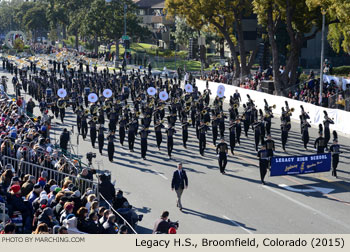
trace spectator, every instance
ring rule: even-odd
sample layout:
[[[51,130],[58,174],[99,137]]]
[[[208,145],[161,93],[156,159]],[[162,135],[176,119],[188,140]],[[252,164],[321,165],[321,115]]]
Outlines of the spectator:
[[[161,216],[160,219],[157,220],[154,226],[153,232],[152,232],[153,234],[158,233],[168,233],[168,231],[171,226],[169,220],[168,222],[169,213],[168,211],[164,211]]]
[[[115,190],[114,186],[110,181],[110,179],[108,175],[102,174],[100,177],[101,184],[100,182],[99,187],[99,192],[103,197],[100,201],[100,205],[108,208],[110,207],[108,206],[113,204],[113,200],[115,196]]]
[[[108,220],[103,225],[103,233],[106,234],[117,234],[118,230],[118,228],[116,224],[115,225],[116,216],[113,214],[112,214],[108,216]]]
[[[13,223],[9,223],[5,225],[4,229],[0,234],[16,234],[16,225]]]
[[[60,222],[62,225],[63,221],[67,218],[67,216],[73,213],[74,204],[71,202],[66,202],[64,205],[64,210],[61,212],[60,217]]]
[[[84,207],[80,207],[78,211],[77,212],[77,216],[78,222],[77,227],[80,231],[85,232],[87,232],[88,224],[87,220],[88,210]]]
[[[99,228],[97,222],[98,224],[98,217],[96,212],[91,212],[87,220],[87,226],[86,233],[93,234],[98,234],[99,232]]]
[[[343,110],[345,109],[345,100],[341,94],[338,96],[338,98],[336,104],[338,105],[337,108]]]
[[[35,177],[31,175],[29,175],[28,180],[23,184],[21,188],[22,196],[26,197],[29,193],[33,190],[35,182]]]

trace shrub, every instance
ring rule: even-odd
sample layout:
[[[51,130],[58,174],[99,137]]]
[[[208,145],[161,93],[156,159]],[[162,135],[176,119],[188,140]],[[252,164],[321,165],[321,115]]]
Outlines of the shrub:
[[[338,67],[334,67],[332,70],[332,75],[349,75],[350,73],[350,66],[340,66]]]

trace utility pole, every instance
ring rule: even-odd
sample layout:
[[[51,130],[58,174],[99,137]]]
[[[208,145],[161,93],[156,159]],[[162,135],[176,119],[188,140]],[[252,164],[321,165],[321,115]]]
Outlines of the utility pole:
[[[321,55],[320,72],[320,87],[319,100],[319,104],[320,106],[322,102],[323,84],[323,71],[324,53],[324,45],[325,21],[325,16],[326,12],[323,8],[322,10],[322,29],[321,46]]]
[[[126,22],[126,18],[127,4],[124,4],[124,35],[126,38],[126,27],[127,29]],[[126,51],[126,47],[125,50],[125,52],[124,55],[126,61],[126,56],[127,52]]]

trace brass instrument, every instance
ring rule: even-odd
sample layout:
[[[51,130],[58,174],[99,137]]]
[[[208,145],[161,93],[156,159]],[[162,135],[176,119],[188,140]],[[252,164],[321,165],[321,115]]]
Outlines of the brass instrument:
[[[66,102],[64,100],[59,99],[57,102],[57,107],[60,109],[66,108]],[[62,104],[60,106],[60,103]],[[63,103],[61,103],[62,102],[63,101]]]
[[[92,119],[92,121],[96,123],[98,121],[98,117],[96,116],[95,115]]]
[[[189,112],[191,108],[192,107],[188,106],[185,108],[185,112]]]
[[[137,111],[139,112],[136,112],[136,117],[139,117],[141,113],[142,112]]]
[[[140,101],[141,101],[141,97],[139,97],[135,100]]]
[[[119,104],[122,102],[119,100],[117,100],[116,103]]]
[[[208,122],[204,123],[208,126],[210,125],[210,122]]]
[[[89,109],[85,109],[84,113],[86,116],[90,113]]]
[[[94,114],[98,113],[99,109],[99,107],[95,106],[92,112],[92,114]]]
[[[207,112],[207,110],[204,110],[200,112],[202,113],[200,114],[205,115]]]
[[[237,109],[238,108],[238,104],[236,102],[233,106],[234,109]]]
[[[295,110],[296,109],[292,108],[289,110],[293,113]]]

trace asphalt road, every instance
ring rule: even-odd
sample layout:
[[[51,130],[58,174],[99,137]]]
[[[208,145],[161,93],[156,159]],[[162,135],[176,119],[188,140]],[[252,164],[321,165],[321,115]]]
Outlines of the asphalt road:
[[[226,233],[239,234],[256,233],[260,234],[267,233],[350,233],[350,221],[349,217],[350,207],[350,155],[349,138],[339,134],[339,141],[341,148],[345,153],[341,155],[338,171],[338,179],[331,176],[330,172],[295,176],[272,177],[266,176],[267,185],[261,185],[257,159],[253,143],[254,139],[253,132],[249,131],[249,139],[242,135],[241,145],[236,147],[234,157],[230,153],[226,170],[226,175],[222,175],[219,170],[211,133],[207,134],[207,147],[204,157],[200,156],[198,141],[195,136],[195,130],[190,128],[188,148],[184,149],[182,145],[181,128],[178,122],[176,126],[177,132],[174,139],[173,157],[170,161],[167,155],[165,132],[163,136],[162,150],[157,150],[154,131],[148,137],[148,145],[147,160],[142,160],[140,152],[140,138],[136,138],[134,154],[129,152],[126,138],[124,146],[119,145],[118,132],[116,136],[114,162],[110,163],[107,156],[107,144],[101,157],[97,149],[93,149],[88,136],[85,142],[81,136],[77,145],[77,132],[75,115],[68,109],[64,125],[55,119],[57,139],[63,128],[75,128],[71,136],[73,147],[75,151],[84,157],[83,161],[87,163],[86,153],[91,151],[97,153],[97,158],[93,160],[93,167],[110,170],[112,174],[112,180],[116,180],[116,187],[121,188],[129,201],[144,218],[136,230],[140,233],[151,233],[155,221],[164,210],[168,210],[172,221],[178,220],[180,224],[178,232],[183,234],[210,233],[217,234]],[[315,153],[311,145],[317,135],[317,129],[310,129],[310,139],[309,150],[305,151],[302,144],[299,126],[299,122],[293,122],[287,145],[288,155],[309,154]],[[170,189],[172,175],[179,161],[181,161],[189,179],[189,188],[183,192],[182,202],[184,208],[182,213],[176,206],[176,193]],[[272,136],[276,143],[276,155],[286,156],[281,147],[279,125],[280,121],[278,117],[273,119]],[[228,141],[228,130],[226,129],[226,138]],[[8,83],[10,91],[13,85]]]

